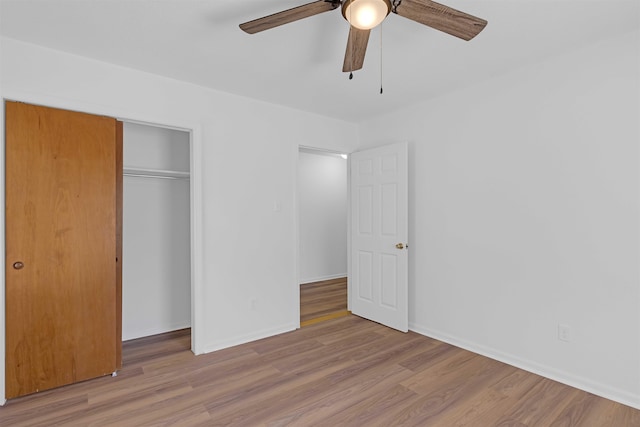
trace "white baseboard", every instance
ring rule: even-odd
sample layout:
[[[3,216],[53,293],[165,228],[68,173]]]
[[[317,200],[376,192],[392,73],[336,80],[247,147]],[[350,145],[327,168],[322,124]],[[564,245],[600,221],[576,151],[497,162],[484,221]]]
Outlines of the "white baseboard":
[[[302,280],[300,280],[300,285],[305,284],[323,281],[336,279],[343,278],[347,277],[347,273],[341,273],[339,274],[329,275],[311,278],[307,278]]]
[[[220,341],[208,344],[204,346],[204,353],[208,353],[239,345],[269,337],[292,331],[298,328],[296,325],[290,324],[285,324],[278,327],[266,329],[234,338],[229,340]]]
[[[524,370],[570,386],[640,410],[640,395],[635,395],[632,393],[589,380],[585,378],[575,376],[548,366],[540,364],[530,360],[520,358],[479,344],[460,339],[450,335],[436,331],[430,329],[410,322],[409,329],[420,334],[490,358]]]

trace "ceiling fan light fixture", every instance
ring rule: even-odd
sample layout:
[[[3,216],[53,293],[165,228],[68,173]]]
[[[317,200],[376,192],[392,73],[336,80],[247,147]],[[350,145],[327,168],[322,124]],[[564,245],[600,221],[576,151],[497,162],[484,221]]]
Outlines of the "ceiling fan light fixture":
[[[347,0],[343,2],[342,13],[345,19],[353,26],[362,30],[369,30],[375,27],[381,23],[391,11],[391,2],[388,0]]]

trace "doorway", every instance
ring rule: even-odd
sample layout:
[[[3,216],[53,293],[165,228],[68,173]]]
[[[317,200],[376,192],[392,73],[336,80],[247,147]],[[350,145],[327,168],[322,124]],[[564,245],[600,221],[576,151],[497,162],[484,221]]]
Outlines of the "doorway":
[[[299,147],[298,158],[298,204],[299,218],[298,223],[299,249],[300,323],[302,327],[315,323],[348,314],[347,307],[347,271],[348,201],[347,156],[340,153],[306,147]]]

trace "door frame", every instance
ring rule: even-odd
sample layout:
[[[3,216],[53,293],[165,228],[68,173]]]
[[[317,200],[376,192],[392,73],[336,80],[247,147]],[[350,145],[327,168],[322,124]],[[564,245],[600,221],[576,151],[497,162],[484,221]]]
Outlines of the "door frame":
[[[302,144],[297,144],[294,146],[296,158],[294,176],[294,221],[295,257],[294,261],[295,271],[294,275],[293,298],[295,304],[293,324],[296,329],[300,329],[300,227],[299,184],[299,151],[303,149],[333,154],[342,154],[351,155],[351,151],[344,151],[310,146]],[[347,272],[347,310],[351,311],[351,204],[351,164],[350,157],[346,158],[347,166],[347,178],[346,182],[347,188]]]
[[[191,350],[196,355],[204,353],[204,314],[203,297],[204,291],[203,272],[202,211],[203,207],[202,194],[203,183],[202,178],[202,130],[199,124],[134,112],[121,108],[47,96],[41,96],[30,93],[13,92],[4,90],[0,99],[0,148],[4,153],[5,141],[5,101],[13,101],[111,117],[120,121],[160,127],[188,132],[190,136],[190,204],[191,276]],[[0,165],[0,236],[0,269],[2,273],[0,279],[0,367],[0,407],[5,403],[5,331],[6,327],[5,316],[5,235],[5,166],[4,155]]]

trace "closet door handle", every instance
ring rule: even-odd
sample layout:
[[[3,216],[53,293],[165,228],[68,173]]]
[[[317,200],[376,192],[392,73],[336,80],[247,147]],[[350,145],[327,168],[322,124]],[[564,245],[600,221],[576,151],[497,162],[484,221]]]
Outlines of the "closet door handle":
[[[13,268],[17,270],[19,270],[23,268],[24,267],[24,263],[19,261],[13,264]]]

